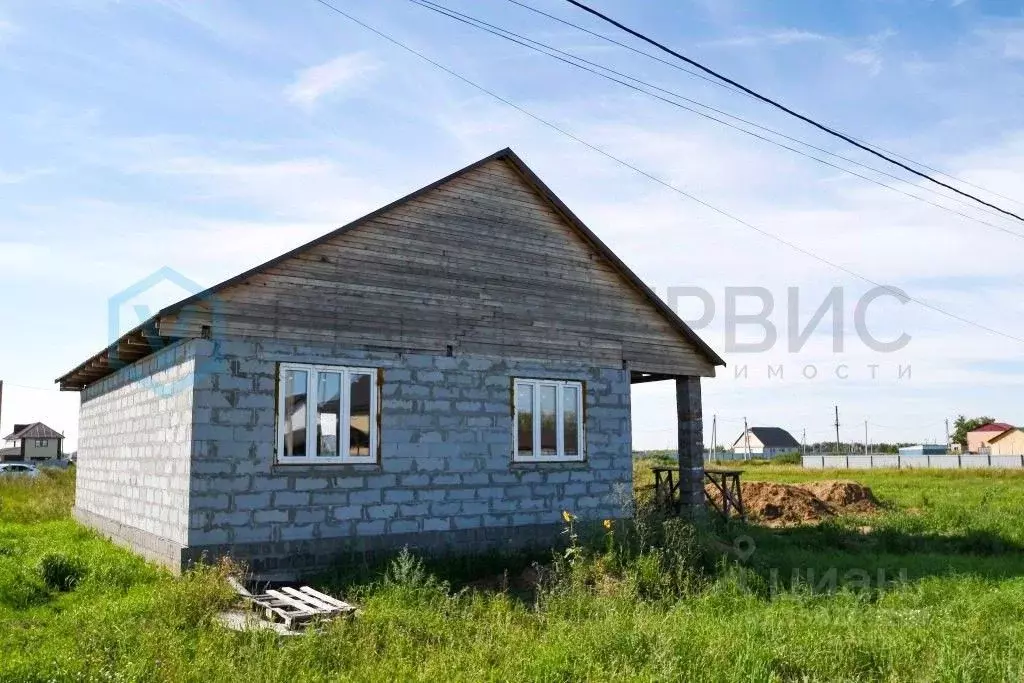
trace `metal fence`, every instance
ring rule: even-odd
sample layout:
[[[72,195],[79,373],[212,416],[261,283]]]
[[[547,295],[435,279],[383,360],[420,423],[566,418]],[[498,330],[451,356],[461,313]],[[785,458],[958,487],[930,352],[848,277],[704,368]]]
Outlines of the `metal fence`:
[[[983,468],[1006,469],[1024,469],[1024,455],[909,455],[868,454],[864,455],[809,455],[801,457],[803,467],[809,469],[912,469],[928,468],[941,469],[966,469]]]

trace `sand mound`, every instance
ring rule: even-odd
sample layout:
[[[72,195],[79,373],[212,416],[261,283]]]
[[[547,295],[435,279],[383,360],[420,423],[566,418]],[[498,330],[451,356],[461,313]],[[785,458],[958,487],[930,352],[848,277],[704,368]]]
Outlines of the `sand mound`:
[[[810,482],[800,486],[805,489],[837,511],[866,513],[875,511],[878,507],[878,502],[873,495],[871,489],[856,482],[850,481],[829,480]]]
[[[844,481],[820,481],[797,485],[768,482],[742,482],[742,492],[743,502],[750,520],[774,526],[817,522],[840,513],[868,513],[877,509],[877,502],[870,489],[854,482]],[[721,500],[721,494],[715,486],[708,485],[705,490],[708,496],[718,504]]]

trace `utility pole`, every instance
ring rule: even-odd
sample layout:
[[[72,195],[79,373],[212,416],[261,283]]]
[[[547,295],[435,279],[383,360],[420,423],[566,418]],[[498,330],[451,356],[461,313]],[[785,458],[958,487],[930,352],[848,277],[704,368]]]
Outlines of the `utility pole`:
[[[746,417],[744,417],[744,432],[745,454],[744,459],[749,461],[750,457],[749,431]]]
[[[717,460],[717,414],[714,414],[713,417],[712,433],[712,437],[711,460]]]
[[[868,422],[866,419],[864,422],[865,433],[864,452],[865,455],[868,455],[869,450],[868,449]]]
[[[802,432],[802,456],[806,456],[807,452],[806,439],[806,428],[804,428]]]
[[[841,455],[840,435],[839,430],[840,425],[839,420],[838,406],[836,404],[835,409],[835,418],[836,440],[836,455]]]
[[[947,417],[945,420],[946,442],[946,448],[948,454],[951,449],[950,435],[949,428],[949,421]],[[2,388],[2,382],[0,382],[0,388]]]

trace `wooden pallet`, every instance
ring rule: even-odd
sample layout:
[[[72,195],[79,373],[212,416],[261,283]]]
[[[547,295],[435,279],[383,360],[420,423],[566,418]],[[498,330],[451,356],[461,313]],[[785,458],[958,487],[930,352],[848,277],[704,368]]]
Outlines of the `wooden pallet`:
[[[236,589],[252,606],[265,612],[267,619],[283,623],[287,629],[296,630],[302,628],[315,621],[350,615],[357,611],[354,606],[305,585],[299,588],[283,587],[278,590],[268,588],[264,593],[252,594],[236,583]]]

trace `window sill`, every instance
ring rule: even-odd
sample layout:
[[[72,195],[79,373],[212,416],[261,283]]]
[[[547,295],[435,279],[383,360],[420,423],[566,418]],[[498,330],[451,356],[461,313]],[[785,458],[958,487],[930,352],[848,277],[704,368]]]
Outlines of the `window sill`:
[[[280,474],[314,476],[326,476],[372,474],[382,472],[382,467],[379,462],[365,463],[285,463],[275,462],[271,468],[271,474]]]
[[[589,460],[569,460],[531,462],[517,461],[510,463],[510,471],[522,470],[527,471],[542,469],[549,470],[582,470],[589,469]]]

